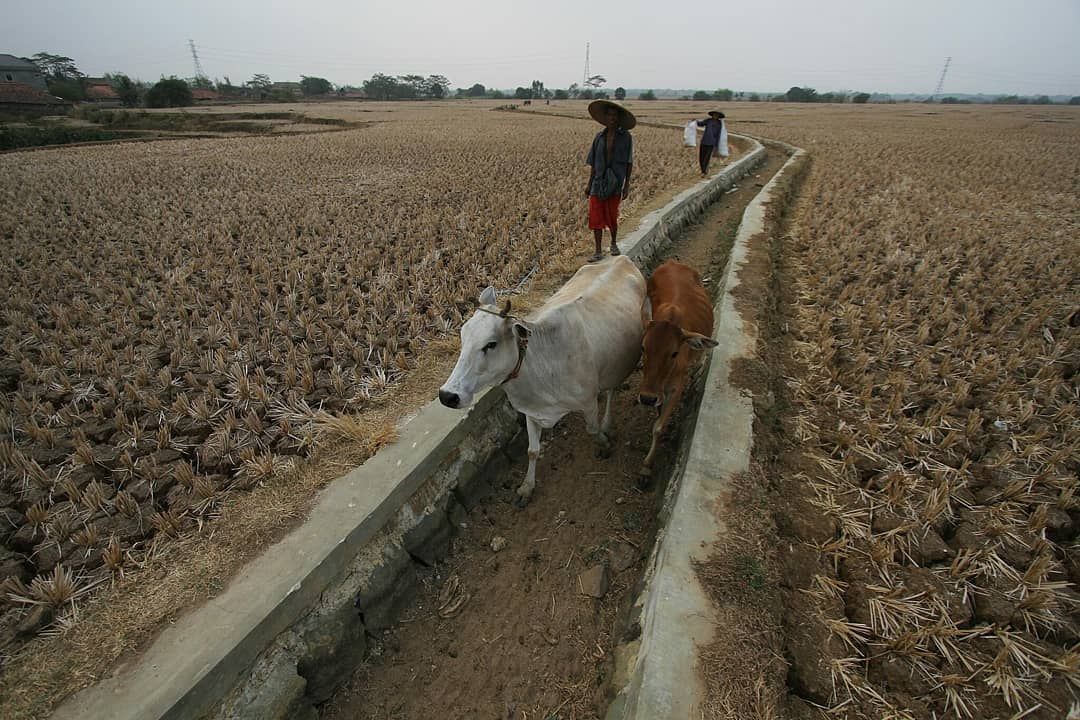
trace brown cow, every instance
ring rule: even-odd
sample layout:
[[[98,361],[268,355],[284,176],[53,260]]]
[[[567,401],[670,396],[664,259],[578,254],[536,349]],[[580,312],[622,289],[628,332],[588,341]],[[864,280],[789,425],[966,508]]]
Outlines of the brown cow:
[[[714,320],[712,306],[698,272],[685,264],[675,261],[667,261],[655,270],[647,283],[647,297],[642,308],[642,319],[645,329],[642,358],[643,370],[638,402],[657,408],[658,416],[653,428],[651,447],[641,470],[643,477],[650,474],[659,439],[672,414],[678,406],[687,383],[690,369],[699,359],[703,350],[716,347],[718,343],[711,338]]]

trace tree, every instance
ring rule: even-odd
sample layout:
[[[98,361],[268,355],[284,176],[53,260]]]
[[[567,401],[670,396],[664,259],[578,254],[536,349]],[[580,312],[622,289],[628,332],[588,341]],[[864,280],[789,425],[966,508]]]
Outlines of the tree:
[[[255,95],[260,99],[265,99],[269,96],[272,85],[270,78],[267,74],[257,73],[244,85]]]
[[[801,88],[797,86],[793,86],[787,92],[784,97],[789,102],[817,102],[817,91],[812,88]]]
[[[246,87],[263,99],[267,97],[270,91],[272,84],[270,78],[267,74],[257,73],[250,80],[245,83]]]
[[[327,80],[321,77],[307,76],[302,75],[300,83],[303,95],[310,96],[326,95],[332,92],[333,88],[332,84]]]
[[[24,58],[35,65],[47,78],[75,80],[84,77],[78,69],[73,59],[68,57],[44,52],[39,52],[29,58]]]
[[[1051,99],[1046,95],[1039,95],[1032,100],[1032,103],[1038,105],[1047,105],[1052,104]]]
[[[580,95],[581,90],[577,83],[575,83],[570,85],[567,91],[571,98],[576,98]]]
[[[594,88],[598,88],[607,82],[606,77],[599,75],[593,75],[584,81],[584,85]]]
[[[615,89],[614,94],[615,99],[620,101],[625,99],[626,95],[626,89],[620,86]]]
[[[121,101],[127,107],[134,107],[139,104],[140,96],[140,87],[125,74],[117,73],[110,77],[112,87],[115,90]]]
[[[484,85],[476,83],[467,90],[466,94],[470,97],[483,97],[486,93],[486,89]]]
[[[749,95],[748,100],[751,102],[760,102],[761,100],[760,96],[756,93],[753,93]]]
[[[731,101],[735,95],[732,90],[724,88],[715,90],[712,94],[712,99],[719,101]]]
[[[449,91],[450,82],[445,76],[439,75],[430,75],[424,82],[424,94],[428,97],[439,99],[446,97]]]
[[[71,101],[82,101],[85,97],[85,91],[82,82],[83,75],[78,69],[73,60],[69,57],[43,52],[39,52],[32,56],[24,59],[33,64],[46,76],[46,82],[49,92],[53,95]]]
[[[174,77],[160,80],[147,92],[145,100],[147,106],[152,108],[189,106],[193,104],[192,94],[189,85],[183,80]]]
[[[710,93],[703,91],[698,90],[693,93],[692,99],[696,101],[700,101],[709,100],[711,97]]]
[[[219,95],[227,97],[234,97],[242,95],[243,88],[238,86],[234,86],[228,76],[225,76],[224,80],[216,83],[215,90]]]
[[[426,81],[423,76],[415,74],[397,76],[396,83],[393,87],[393,97],[399,99],[413,99],[426,96]]]
[[[497,89],[491,91],[490,97],[493,99],[503,99],[506,95],[501,91]]]
[[[376,100],[387,100],[393,98],[397,82],[394,78],[381,73],[376,73],[368,80],[364,81],[363,86],[363,90],[369,98]]]
[[[1070,105],[1080,105],[1080,96],[1075,96],[1071,97],[1068,103]]]
[[[545,91],[544,83],[535,79],[531,84],[532,99],[540,99],[544,97]]]
[[[871,97],[869,93],[862,92],[864,93],[858,93],[852,97],[852,102],[858,104],[864,104],[868,102]]]
[[[202,89],[213,90],[214,88],[214,83],[208,78],[204,76],[197,76],[186,81],[188,82],[189,87]]]
[[[80,79],[72,78],[53,78],[51,77],[46,80],[48,91],[53,95],[69,101],[77,102],[85,99],[85,90]]]
[[[996,104],[1020,104],[1020,98],[1016,95],[998,96],[993,102]]]
[[[595,98],[595,91],[591,89],[581,90],[578,94],[578,99],[591,100]]]
[[[569,94],[567,90],[563,89],[556,89],[554,93],[554,99],[559,100],[564,100],[569,99]]]
[[[643,92],[639,95],[639,100],[644,100],[649,101],[656,100],[656,96],[653,90],[650,89]]]

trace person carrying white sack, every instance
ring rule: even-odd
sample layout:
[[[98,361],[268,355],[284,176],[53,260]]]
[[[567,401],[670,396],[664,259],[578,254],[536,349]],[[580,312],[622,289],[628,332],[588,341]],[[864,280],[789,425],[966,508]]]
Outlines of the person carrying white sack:
[[[706,176],[710,160],[714,153],[726,158],[729,153],[727,138],[727,132],[724,120],[725,114],[719,111],[710,111],[706,119],[696,121],[696,126],[704,128],[704,134],[701,140],[699,152],[699,162],[702,176]]]

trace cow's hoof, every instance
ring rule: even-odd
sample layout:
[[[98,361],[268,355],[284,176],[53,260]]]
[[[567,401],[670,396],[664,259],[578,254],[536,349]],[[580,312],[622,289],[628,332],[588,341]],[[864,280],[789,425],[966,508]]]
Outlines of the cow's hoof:
[[[595,457],[601,459],[607,459],[611,457],[612,453],[612,444],[597,445],[595,449]]]
[[[639,469],[635,483],[637,489],[644,491],[650,489],[652,485],[652,469],[644,466]]]
[[[519,510],[522,510],[527,507],[530,499],[531,498],[520,495],[516,495],[514,502],[514,506]]]

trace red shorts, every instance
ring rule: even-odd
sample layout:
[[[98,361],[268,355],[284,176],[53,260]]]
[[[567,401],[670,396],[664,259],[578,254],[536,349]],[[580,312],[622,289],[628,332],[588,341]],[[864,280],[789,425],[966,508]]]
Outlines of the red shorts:
[[[600,198],[589,195],[589,229],[596,230],[617,227],[618,221],[618,215],[621,198],[621,194],[617,193],[609,198]]]

